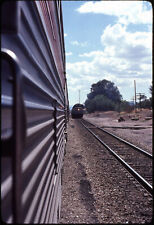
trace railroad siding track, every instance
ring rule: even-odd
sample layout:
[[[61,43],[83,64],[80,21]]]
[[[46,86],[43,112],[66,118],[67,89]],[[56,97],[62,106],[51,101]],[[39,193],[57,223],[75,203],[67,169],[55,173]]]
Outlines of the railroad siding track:
[[[89,131],[95,134],[95,137],[100,139],[110,148],[123,160],[132,168],[142,177],[144,181],[140,181],[142,184],[143,185],[143,182],[148,183],[145,185],[149,192],[152,192],[152,155],[151,155],[147,153],[146,155],[146,151],[143,150],[139,151],[140,149],[133,145],[129,145],[128,141],[127,144],[122,142],[122,139],[120,140],[117,139],[116,136],[111,136],[107,131],[107,133],[102,129],[97,127],[93,124],[88,122],[89,121],[81,120],[81,122],[84,126],[88,128]]]

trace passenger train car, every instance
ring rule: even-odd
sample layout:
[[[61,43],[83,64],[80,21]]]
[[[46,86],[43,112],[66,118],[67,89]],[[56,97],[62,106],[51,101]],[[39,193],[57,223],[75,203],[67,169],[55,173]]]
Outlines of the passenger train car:
[[[66,136],[68,116],[68,102],[67,87],[65,71],[65,56],[63,26],[62,11],[61,1],[4,1],[1,10],[1,123],[1,141],[2,145],[1,152],[1,219],[7,223],[57,223],[60,216],[61,200],[61,174],[66,143]]]
[[[84,113],[84,108],[83,104],[77,103],[79,104],[75,104],[72,108],[71,112],[72,118],[82,118]]]

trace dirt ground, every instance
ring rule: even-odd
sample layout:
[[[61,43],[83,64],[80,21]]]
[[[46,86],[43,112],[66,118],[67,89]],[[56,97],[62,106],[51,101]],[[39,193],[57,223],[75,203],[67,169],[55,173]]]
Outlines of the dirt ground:
[[[138,224],[151,222],[153,209],[152,206],[152,199],[151,195],[145,192],[141,187],[117,161],[109,152],[88,133],[78,121],[77,119],[70,119],[68,127],[68,139],[65,157],[64,156],[64,161],[62,177],[62,199],[61,212],[59,224],[115,224],[119,223],[124,224],[129,224],[134,223]],[[118,115],[108,112],[95,118],[93,114],[85,117],[96,119],[97,125],[104,125],[104,122],[109,125],[112,116],[112,119],[117,121]],[[118,126],[124,122],[119,123],[115,121]],[[104,121],[100,124],[99,120]],[[151,122],[147,121],[149,126]]]
[[[117,112],[112,111],[104,112],[97,112],[89,114],[84,114],[84,118],[100,127],[104,127],[107,130],[111,131],[119,136],[124,139],[131,142],[136,145],[146,150],[150,153],[152,153],[152,126],[153,122],[152,117],[152,110],[144,109],[140,110],[139,110],[135,113],[136,112],[129,113],[121,112],[120,114]],[[118,120],[121,116],[125,120],[121,122],[118,122]]]

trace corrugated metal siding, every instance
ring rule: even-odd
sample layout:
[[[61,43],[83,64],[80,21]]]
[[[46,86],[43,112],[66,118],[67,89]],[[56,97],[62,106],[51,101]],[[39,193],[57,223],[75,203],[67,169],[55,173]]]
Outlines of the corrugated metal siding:
[[[53,55],[55,60],[57,69],[59,72],[61,80],[63,86],[63,88],[65,84],[65,80],[63,75],[61,74],[64,74],[64,62],[65,58],[64,57],[64,48],[62,38],[62,33],[63,31],[60,25],[59,20],[54,20],[55,16],[56,17],[60,19],[62,18],[60,16],[61,14],[59,10],[62,8],[59,6],[58,9],[56,4],[52,4],[52,1],[40,1],[39,3],[35,2],[37,3],[38,10],[39,8],[41,19],[42,17],[44,22],[43,24],[46,31],[49,35],[49,42],[51,45],[53,51]]]
[[[61,194],[61,171],[65,146],[66,118],[66,105],[67,99],[64,81],[65,81],[64,69],[64,58],[61,54],[62,48],[61,49],[51,46],[51,33],[46,32],[44,28],[39,4],[44,8],[44,13],[47,12],[45,8],[46,3],[29,1],[19,1],[16,7],[19,17],[16,22],[15,30],[11,33],[6,29],[2,34],[2,46],[6,51],[10,50],[15,54],[16,58],[13,62],[19,67],[21,79],[20,81],[22,86],[20,96],[23,100],[24,120],[20,124],[22,130],[25,122],[25,136],[23,143],[19,143],[19,146],[25,145],[20,151],[21,157],[21,166],[20,182],[17,182],[20,189],[19,194],[17,198],[12,197],[15,183],[13,169],[16,164],[13,160],[12,154],[8,155],[2,155],[2,167],[1,171],[2,177],[2,182],[1,186],[2,194],[2,219],[7,222],[13,222],[32,223],[53,223],[57,222],[57,218],[60,210]],[[2,69],[2,125],[1,129],[2,137],[2,143],[7,143],[10,138],[15,135],[12,126],[14,118],[12,115],[16,116],[14,113],[14,100],[16,94],[13,90],[15,83],[8,81],[8,76],[14,76],[14,71],[11,66],[7,64],[9,61],[9,56],[7,60],[3,60]],[[20,215],[16,215],[13,203],[13,199],[21,203]],[[52,31],[58,39],[54,41],[60,46],[59,41],[59,37],[63,35],[59,33],[59,28]],[[56,14],[52,14],[52,19],[55,25],[57,19]],[[57,6],[53,0],[49,6],[53,8]],[[12,151],[16,151],[16,147],[13,147]],[[56,58],[54,52],[58,51]],[[22,136],[18,134],[19,130],[17,128],[17,135]],[[49,20],[46,17],[45,23]],[[55,28],[48,24],[48,27]],[[63,47],[63,55],[64,53],[64,45]]]

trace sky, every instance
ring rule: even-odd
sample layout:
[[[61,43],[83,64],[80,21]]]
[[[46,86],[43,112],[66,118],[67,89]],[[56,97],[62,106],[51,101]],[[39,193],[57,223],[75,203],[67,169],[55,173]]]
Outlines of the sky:
[[[114,82],[115,86],[117,86],[123,98],[123,100],[132,101],[134,96],[134,79],[136,82],[136,93],[143,93],[148,97],[150,97],[149,87],[152,83],[152,20],[153,14],[151,2],[146,1],[66,1],[62,0],[64,35],[66,59],[66,72],[69,100],[70,107],[72,106],[80,101],[80,103],[84,103],[90,90],[92,84],[104,79]]]

